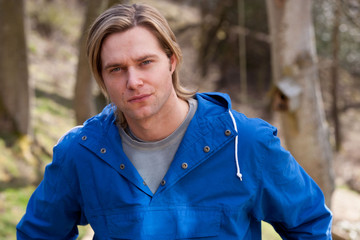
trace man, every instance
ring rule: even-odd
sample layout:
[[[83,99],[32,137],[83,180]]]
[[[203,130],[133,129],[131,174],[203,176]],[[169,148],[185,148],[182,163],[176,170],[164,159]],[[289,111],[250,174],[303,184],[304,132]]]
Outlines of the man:
[[[88,39],[88,54],[91,67],[97,82],[112,102],[102,112],[66,134],[54,148],[53,162],[47,166],[43,180],[29,201],[26,213],[16,228],[18,239],[76,239],[78,225],[90,224],[95,233],[94,239],[261,239],[261,220],[269,222],[284,239],[331,239],[330,229],[332,216],[325,204],[322,192],[288,152],[281,147],[274,127],[259,119],[250,119],[231,109],[229,96],[217,93],[192,93],[181,87],[177,74],[179,64],[181,60],[181,52],[173,34],[166,21],[154,8],[146,5],[117,5],[101,14],[91,28]]]

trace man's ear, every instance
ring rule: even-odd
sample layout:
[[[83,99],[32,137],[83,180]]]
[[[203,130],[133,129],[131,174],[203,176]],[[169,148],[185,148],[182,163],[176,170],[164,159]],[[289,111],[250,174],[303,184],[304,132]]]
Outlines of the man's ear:
[[[172,54],[169,59],[170,64],[169,71],[172,72],[176,69],[177,61],[176,56],[175,58],[175,54]]]

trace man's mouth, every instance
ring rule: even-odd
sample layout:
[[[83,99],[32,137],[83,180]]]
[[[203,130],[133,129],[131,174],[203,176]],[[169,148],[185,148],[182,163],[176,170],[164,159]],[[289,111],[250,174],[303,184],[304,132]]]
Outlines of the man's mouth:
[[[140,102],[145,100],[151,96],[151,94],[140,94],[142,95],[138,95],[131,97],[128,101],[128,102],[133,103]]]

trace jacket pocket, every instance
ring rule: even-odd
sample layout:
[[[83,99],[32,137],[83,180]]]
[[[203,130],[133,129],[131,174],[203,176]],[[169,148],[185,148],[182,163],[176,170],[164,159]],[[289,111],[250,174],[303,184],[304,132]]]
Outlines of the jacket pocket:
[[[199,238],[214,237],[218,235],[220,227],[221,217],[220,210],[212,208],[182,206],[170,208],[158,207],[139,208],[128,210],[115,211],[116,213],[107,215],[106,217],[109,233],[111,238],[116,239],[186,239],[190,238],[193,239]]]

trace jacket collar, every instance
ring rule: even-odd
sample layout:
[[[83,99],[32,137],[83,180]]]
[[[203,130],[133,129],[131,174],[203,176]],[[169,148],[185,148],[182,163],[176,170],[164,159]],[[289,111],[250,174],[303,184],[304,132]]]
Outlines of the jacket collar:
[[[186,175],[185,171],[178,171],[186,158],[189,163],[188,172],[203,162],[223,145],[227,142],[232,140],[237,134],[232,122],[231,118],[228,113],[231,104],[229,96],[225,94],[213,93],[198,93],[194,96],[198,101],[198,108],[191,122],[190,123],[169,170],[164,178],[169,184],[163,187],[159,187],[157,193],[169,187]],[[90,119],[84,123],[83,134],[87,134],[88,141],[81,141],[81,135],[79,138],[80,143],[89,150],[95,153],[98,157],[106,162],[120,174],[150,196],[153,195],[148,187],[144,186],[142,178],[125,154],[122,149],[122,142],[115,121],[115,112],[116,108],[110,103],[100,114]],[[224,132],[229,129],[231,134],[226,136]],[[207,147],[211,148],[209,152],[203,150]],[[123,163],[126,170],[120,168]]]

